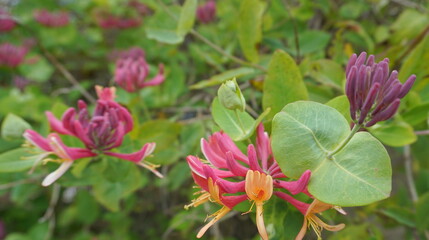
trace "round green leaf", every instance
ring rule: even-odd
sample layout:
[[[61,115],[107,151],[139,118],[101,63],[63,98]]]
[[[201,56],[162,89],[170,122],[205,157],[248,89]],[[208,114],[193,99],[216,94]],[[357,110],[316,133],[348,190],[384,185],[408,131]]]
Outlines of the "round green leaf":
[[[313,172],[308,188],[311,194],[321,201],[335,205],[344,206],[358,206],[368,204],[388,197],[391,190],[391,170],[390,159],[382,144],[369,133],[361,132],[355,134],[348,144],[330,158],[327,156],[347,138],[351,131],[348,123],[340,113],[334,109],[325,105],[313,102],[299,101],[288,105],[274,117],[272,135],[272,147],[274,155],[284,173],[289,177],[298,178],[307,168]]]
[[[35,163],[38,159],[38,156],[35,156],[28,153],[28,149],[23,148],[20,148],[12,150],[0,154],[0,173],[9,172],[20,172],[31,168]]]

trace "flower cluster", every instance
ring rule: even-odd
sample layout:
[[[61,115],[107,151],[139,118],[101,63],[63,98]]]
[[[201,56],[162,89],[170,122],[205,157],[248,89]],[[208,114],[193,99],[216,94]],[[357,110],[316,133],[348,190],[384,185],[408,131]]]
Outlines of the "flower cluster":
[[[208,2],[203,5],[199,6],[197,9],[196,15],[199,22],[206,24],[211,22],[215,20],[216,14],[216,4],[214,0],[209,0]]]
[[[269,137],[261,123],[257,129],[256,147],[252,144],[248,145],[247,155],[243,154],[228,135],[222,132],[218,132],[209,137],[208,141],[204,139],[201,140],[201,149],[207,161],[201,159],[195,156],[188,156],[187,160],[192,172],[192,176],[201,189],[201,195],[184,208],[195,207],[209,201],[217,203],[222,208],[211,216],[212,220],[201,229],[197,235],[199,239],[211,226],[233,209],[238,204],[247,200],[251,201],[256,207],[256,222],[259,234],[264,240],[268,239],[268,234],[265,228],[263,213],[263,205],[274,195],[285,200],[298,209],[305,217],[303,228],[296,239],[302,239],[305,234],[308,225],[312,226],[318,235],[323,228],[333,231],[341,230],[345,224],[334,226],[328,225],[319,219],[315,214],[334,207],[316,200],[310,205],[295,199],[292,195],[303,193],[312,197],[307,188],[311,174],[310,170],[305,171],[297,181],[286,181],[287,177],[282,172],[272,154]]]
[[[149,72],[149,66],[145,59],[144,51],[139,48],[135,47],[129,50],[122,53],[116,62],[115,77],[115,81],[118,85],[124,89],[129,92],[134,92],[139,90],[145,87],[158,85],[162,83],[165,79],[164,74],[164,68],[163,64],[160,64],[158,73],[155,77],[150,80],[147,79]]]
[[[39,161],[52,154],[57,156],[62,164],[57,170],[46,177],[42,184],[43,186],[47,186],[51,184],[64,174],[74,161],[81,158],[91,157],[103,154],[133,162],[148,169],[161,178],[163,176],[155,170],[156,166],[143,160],[148,156],[151,155],[155,148],[155,143],[148,143],[143,146],[140,151],[129,154],[124,154],[110,151],[111,149],[121,146],[125,134],[133,130],[133,122],[131,114],[121,105],[114,101],[115,95],[115,88],[103,88],[97,85],[96,90],[99,98],[92,116],[89,114],[87,106],[83,101],[78,101],[78,109],[70,108],[63,115],[61,120],[55,118],[53,114],[49,112],[46,113],[51,129],[55,132],[50,134],[45,138],[33,130],[26,130],[24,137],[29,141],[31,145],[35,146],[42,151],[39,156]],[[85,145],[85,148],[72,148],[65,145],[61,140],[58,134],[69,135],[76,137]]]
[[[355,53],[351,56],[346,69],[346,75],[347,79],[346,86],[346,94],[349,100],[351,117],[355,124],[362,125],[366,127],[372,126],[378,122],[386,120],[392,117],[396,112],[400,104],[400,100],[409,92],[415,81],[416,75],[411,75],[403,85],[398,79],[398,72],[395,70],[389,74],[389,59],[386,58],[377,64],[374,60],[376,58],[371,54],[367,59],[367,53],[363,52],[358,57]]]
[[[12,18],[10,14],[6,9],[0,8],[0,32],[7,32],[12,30],[16,25],[15,21]]]
[[[36,21],[43,25],[47,27],[53,28],[62,27],[68,25],[70,20],[69,15],[67,12],[62,11],[54,12],[50,12],[45,9],[41,9],[43,10],[36,10],[34,13],[34,17]]]
[[[26,55],[28,51],[28,47],[24,46],[16,46],[12,44],[8,43],[4,43],[0,45],[0,66],[16,67],[21,64],[24,60],[25,56]]]

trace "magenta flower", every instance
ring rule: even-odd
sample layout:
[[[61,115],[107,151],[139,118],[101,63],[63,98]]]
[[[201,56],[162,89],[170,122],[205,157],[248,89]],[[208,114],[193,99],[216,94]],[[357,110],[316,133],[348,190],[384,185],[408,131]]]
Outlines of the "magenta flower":
[[[9,43],[4,43],[0,45],[0,66],[16,67],[21,64],[24,60],[25,56],[28,52],[28,48],[23,46],[16,46]]]
[[[16,24],[9,12],[6,9],[0,8],[0,32],[8,32],[12,30],[16,25]]]
[[[346,85],[346,94],[350,102],[350,109],[351,117],[355,124],[362,125],[366,127],[372,126],[378,122],[386,120],[392,117],[396,112],[400,104],[400,99],[404,97],[410,90],[416,79],[416,75],[411,75],[403,85],[397,78],[398,72],[395,70],[389,74],[389,59],[386,58],[379,63],[375,63],[374,59],[374,55],[370,55],[367,60],[367,52],[362,52],[358,58],[356,54],[352,55],[347,66],[346,71],[347,80]]]
[[[215,20],[216,14],[216,4],[214,0],[209,0],[208,2],[203,5],[199,6],[197,9],[196,15],[198,20],[202,23],[206,24],[211,22]]]
[[[129,92],[134,92],[139,90],[145,87],[158,85],[162,83],[165,79],[164,72],[164,68],[163,64],[159,64],[159,71],[157,75],[153,78],[151,80],[147,80],[149,72],[149,66],[145,59],[143,50],[138,51],[139,48],[131,48],[128,53],[121,54],[124,55],[116,61],[115,77],[115,81],[118,85],[124,89]]]
[[[110,150],[121,146],[125,135],[133,129],[133,122],[132,117],[126,108],[114,101],[115,95],[115,88],[103,88],[97,85],[96,89],[99,98],[92,116],[89,113],[86,103],[82,101],[78,101],[78,109],[70,108],[64,113],[61,120],[57,119],[50,111],[46,113],[51,129],[60,134],[75,136],[82,141],[88,150],[96,154],[105,154],[133,162],[148,169],[160,177],[163,176],[155,170],[156,165],[146,162],[144,159],[152,154],[155,148],[155,143],[147,143],[137,153],[126,154],[111,152]]]
[[[268,239],[268,235],[265,228],[263,216],[263,204],[270,199],[273,194],[287,201],[297,208],[309,205],[294,199],[291,195],[279,190],[285,190],[294,195],[302,192],[308,194],[307,187],[311,174],[309,170],[304,172],[298,181],[286,181],[286,177],[282,172],[272,154],[269,137],[261,123],[257,130],[256,149],[252,143],[248,147],[247,155],[243,154],[234,143],[229,136],[221,132],[214,133],[208,140],[201,139],[201,149],[208,162],[202,160],[195,156],[188,156],[187,160],[192,172],[195,181],[202,189],[202,195],[193,201],[186,208],[199,205],[210,200],[217,203],[222,206],[221,210],[212,215],[213,219],[204,227],[200,231],[197,236],[199,238],[216,222],[228,212],[232,210],[235,205],[247,199],[253,202],[256,207],[256,218],[257,228],[263,240]]]
[[[41,135],[36,132],[32,130],[26,130],[23,135],[26,140],[30,143],[30,145],[38,148],[40,152],[38,152],[38,157],[35,163],[36,166],[40,161],[44,160],[47,161],[51,161],[45,158],[50,155],[54,155],[58,157],[58,159],[54,161],[61,163],[60,167],[55,171],[50,174],[43,180],[42,185],[45,186],[49,186],[59,178],[70,168],[72,164],[75,160],[83,158],[96,156],[96,154],[88,150],[89,149],[67,147],[56,133],[49,134],[47,138],[42,137]]]
[[[47,27],[54,28],[61,27],[65,26],[69,24],[70,18],[68,13],[64,11],[50,12],[45,9],[40,9],[42,10],[36,10],[34,13],[34,17],[36,21],[43,25]]]

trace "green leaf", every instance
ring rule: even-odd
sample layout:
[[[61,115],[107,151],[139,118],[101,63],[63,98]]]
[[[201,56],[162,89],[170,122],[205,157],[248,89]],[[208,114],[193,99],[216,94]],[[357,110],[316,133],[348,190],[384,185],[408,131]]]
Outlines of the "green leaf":
[[[238,36],[240,45],[245,57],[250,61],[255,63],[259,61],[259,56],[257,48],[262,39],[262,18],[266,7],[266,3],[260,0],[247,0],[242,2],[239,10],[238,23]]]
[[[429,230],[429,217],[428,219],[429,211],[429,193],[427,193],[422,196],[421,196],[416,204],[416,222],[417,228],[421,231]]]
[[[50,79],[54,71],[54,69],[48,61],[44,58],[43,57],[37,56],[37,60],[35,63],[29,64],[22,64],[18,67],[21,74],[27,79],[39,82],[44,82]],[[36,58],[36,55],[31,57]]]
[[[299,101],[288,105],[274,117],[272,133],[272,146],[274,155],[285,175],[297,179],[306,170],[312,170],[312,176],[308,188],[310,193],[316,198],[324,202],[341,206],[356,206],[365,205],[388,197],[391,190],[391,168],[389,156],[381,143],[367,132],[357,132],[345,146],[329,159],[328,154],[335,150],[349,135],[351,131],[348,123],[340,113],[334,109],[325,105],[313,102]]]
[[[414,74],[418,76],[415,83],[415,89],[419,84],[423,77],[429,75],[429,70],[427,67],[426,62],[429,61],[429,35],[427,35],[413,50],[407,57],[404,62],[399,72],[398,78],[402,82],[406,81],[410,75]]]
[[[325,105],[329,106],[336,109],[336,110],[342,114],[345,119],[346,117],[347,122],[351,123],[352,121],[350,114],[350,104],[348,99],[346,95],[342,95],[332,99],[328,102]]]
[[[268,68],[268,74],[264,82],[263,108],[265,109],[269,107],[271,108],[271,112],[268,117],[269,120],[287,104],[299,100],[304,100],[308,99],[308,94],[299,69],[295,62],[288,54],[278,49],[274,54]]]
[[[20,172],[31,168],[35,163],[38,158],[38,156],[32,156],[32,155],[28,153],[28,149],[23,148],[19,148],[17,149],[11,150],[4,153],[0,154],[0,172]]]
[[[186,0],[182,8],[179,19],[177,30],[177,35],[180,36],[185,36],[193,27],[195,21],[195,17],[197,8],[197,0]]]
[[[31,127],[29,123],[28,123],[20,117],[15,115],[11,113],[9,113],[5,118],[2,124],[1,129],[1,135],[3,139],[8,140],[13,140],[22,139],[22,135],[26,129],[31,129]]]
[[[378,124],[374,126],[369,129],[370,133],[372,134],[383,143],[387,145],[395,147],[399,147],[411,144],[417,140],[417,136],[415,135],[414,130],[410,125],[403,121],[395,121],[391,122],[382,124]]]
[[[217,97],[212,101],[212,114],[214,121],[218,124],[220,128],[226,132],[234,141],[239,141],[245,139],[249,134],[251,135],[255,125],[255,121],[247,112],[235,111],[227,109],[221,105]]]
[[[429,118],[429,103],[425,103],[425,104],[420,105],[413,108],[403,114],[402,115],[404,120],[408,123],[413,126],[415,126],[425,121]]]
[[[382,213],[387,216],[393,219],[399,223],[407,226],[413,228],[415,228],[416,224],[414,220],[414,215],[409,209],[398,206],[394,206],[396,207],[390,207],[386,209],[381,210]]]
[[[328,44],[331,37],[332,36],[328,33],[321,31],[315,31],[311,30],[313,31],[306,31],[303,33],[299,35],[299,44],[300,54],[308,54],[324,50]],[[291,46],[293,50],[289,51],[292,53],[296,53],[295,41],[292,41],[292,46]]]
[[[271,240],[293,240],[298,233],[303,223],[303,215],[297,211],[292,211],[287,202],[277,197],[273,197],[264,204],[264,219],[266,226],[267,231],[269,236]]]
[[[217,75],[215,75],[206,80],[203,80],[195,84],[190,86],[190,89],[201,89],[207,87],[218,85],[225,81],[233,78],[237,78],[248,75],[252,74],[256,71],[252,68],[243,67],[235,69],[234,69],[223,72]]]
[[[325,59],[321,59],[311,63],[311,66],[310,75],[314,78],[318,80],[318,82],[321,82],[329,86],[333,86],[338,88],[342,88],[345,79],[343,67],[339,64],[331,60]]]
[[[143,183],[141,174],[137,166],[133,163],[122,160],[111,158],[105,158],[101,164],[106,164],[106,168],[97,168],[100,164],[92,165],[92,178],[94,179],[93,190],[94,195],[97,201],[112,211],[119,211],[119,204],[120,200],[137,190]]]
[[[158,41],[162,43],[171,44],[178,44],[182,42],[184,38],[183,37],[183,36],[178,35],[176,31],[172,30],[163,29],[147,28],[146,31],[147,38],[152,39]]]

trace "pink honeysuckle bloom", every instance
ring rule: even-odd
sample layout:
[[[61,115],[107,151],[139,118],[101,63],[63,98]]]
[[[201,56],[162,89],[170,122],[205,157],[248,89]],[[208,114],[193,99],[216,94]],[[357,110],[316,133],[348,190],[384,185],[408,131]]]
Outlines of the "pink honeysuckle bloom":
[[[26,130],[23,135],[30,145],[36,147],[41,151],[38,156],[37,160],[35,161],[35,165],[50,155],[56,155],[59,159],[55,161],[62,162],[59,168],[50,174],[43,180],[42,185],[46,187],[50,185],[62,176],[71,166],[74,161],[81,158],[92,157],[97,155],[87,149],[67,147],[62,141],[60,137],[55,133],[50,134],[45,138],[36,132],[32,130]]]
[[[268,235],[265,229],[263,217],[263,204],[270,199],[273,194],[282,198],[298,208],[306,205],[286,193],[278,190],[284,189],[294,195],[302,192],[311,196],[307,191],[307,187],[311,174],[309,170],[305,171],[297,181],[286,181],[286,177],[282,172],[276,161],[272,155],[269,136],[264,130],[263,125],[259,124],[257,131],[256,149],[252,143],[248,147],[247,155],[242,153],[227,134],[220,132],[215,133],[207,140],[201,139],[201,149],[207,160],[207,161],[202,160],[195,156],[188,156],[187,160],[192,172],[195,181],[203,190],[203,195],[192,202],[190,206],[197,206],[202,199],[210,192],[205,189],[204,182],[200,179],[211,179],[218,188],[221,189],[219,198],[234,196],[243,201],[248,199],[256,205],[258,231],[264,240],[268,239]],[[206,230],[224,214],[214,214],[214,221],[204,227],[197,237],[201,237]],[[246,193],[242,195],[232,195],[230,194]],[[216,203],[226,205],[222,201]],[[225,178],[235,179],[231,181]],[[229,211],[233,208],[229,207]]]
[[[14,68],[21,64],[24,60],[25,56],[28,52],[28,48],[23,46],[16,46],[9,43],[4,43],[0,45],[0,66],[6,66]]]
[[[68,13],[63,11],[51,12],[50,12],[45,9],[40,9],[42,10],[36,10],[34,13],[34,17],[36,21],[45,26],[48,27],[52,28],[61,27],[65,26],[69,24],[70,18]]]
[[[132,117],[128,110],[118,103],[114,101],[115,95],[115,87],[105,88],[96,85],[96,91],[99,98],[92,116],[89,113],[86,103],[83,101],[78,101],[78,109],[70,108],[64,113],[61,120],[57,119],[50,111],[46,113],[51,129],[60,134],[75,136],[83,142],[87,149],[96,154],[104,154],[116,157],[133,162],[140,166],[147,168],[160,178],[162,175],[154,169],[158,166],[145,161],[145,158],[151,155],[155,148],[155,143],[146,143],[141,150],[137,152],[129,154],[119,153],[108,151],[117,147],[121,146],[125,135],[133,129],[133,122]]]
[[[197,9],[196,15],[198,20],[202,23],[206,24],[214,21],[216,16],[216,4],[214,0],[209,0],[208,2],[203,5],[199,6]]]
[[[143,50],[139,51],[137,50],[138,48],[134,47],[129,50],[129,53],[123,53],[121,58],[116,61],[115,78],[115,82],[121,87],[125,90],[129,92],[134,92],[139,90],[145,87],[151,86],[155,86],[161,84],[165,80],[164,73],[164,68],[163,64],[160,64],[158,73],[155,77],[150,80],[146,80],[149,74],[149,66],[145,59]]]
[[[12,30],[16,25],[16,24],[9,12],[6,9],[0,8],[0,32],[8,32]]]

